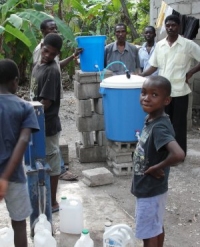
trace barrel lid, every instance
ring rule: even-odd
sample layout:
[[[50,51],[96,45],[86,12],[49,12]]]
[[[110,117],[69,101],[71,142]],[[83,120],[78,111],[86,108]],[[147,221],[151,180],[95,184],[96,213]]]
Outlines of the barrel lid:
[[[130,79],[127,78],[126,75],[114,75],[116,76],[112,76],[105,79],[100,83],[100,87],[109,88],[128,88],[126,89],[131,88],[141,88],[143,84],[143,83],[146,79],[146,78],[141,76],[135,75],[131,75]]]

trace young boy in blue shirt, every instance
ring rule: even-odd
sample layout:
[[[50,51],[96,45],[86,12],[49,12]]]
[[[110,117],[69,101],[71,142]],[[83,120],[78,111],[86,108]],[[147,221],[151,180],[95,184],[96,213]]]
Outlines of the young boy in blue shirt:
[[[168,115],[165,113],[164,108],[171,102],[171,84],[167,79],[161,76],[152,76],[147,78],[141,89],[140,102],[143,109],[148,114],[146,118],[145,124],[138,142],[134,155],[133,163],[134,165],[134,176],[131,191],[136,197],[136,210],[135,214],[136,220],[136,238],[143,239],[143,247],[163,247],[164,237],[164,231],[163,220],[166,202],[168,186],[168,179],[170,167],[175,165],[185,159],[185,154],[176,141],[174,131]]]
[[[38,123],[33,107],[27,102],[14,95],[17,89],[19,78],[19,72],[16,64],[12,60],[4,59],[0,61],[0,200],[5,199],[6,205],[11,219],[11,223],[14,231],[14,239],[15,247],[27,247],[26,218],[31,214],[32,210],[28,193],[25,174],[22,163],[22,159],[29,140],[32,129],[36,130],[40,129]]]

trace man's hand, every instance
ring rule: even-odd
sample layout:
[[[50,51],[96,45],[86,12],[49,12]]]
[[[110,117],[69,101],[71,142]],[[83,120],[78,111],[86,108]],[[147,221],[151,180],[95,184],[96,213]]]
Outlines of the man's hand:
[[[74,54],[75,57],[79,56],[80,52],[81,54],[83,50],[83,48],[76,48]]]
[[[5,197],[8,186],[8,181],[2,178],[0,178],[0,201]]]
[[[144,172],[144,174],[148,174],[153,176],[154,177],[158,179],[163,178],[165,175],[163,169],[159,169],[155,166],[157,165],[150,167]]]
[[[189,79],[194,75],[190,72],[189,71],[186,75],[186,81],[187,85],[189,83]]]

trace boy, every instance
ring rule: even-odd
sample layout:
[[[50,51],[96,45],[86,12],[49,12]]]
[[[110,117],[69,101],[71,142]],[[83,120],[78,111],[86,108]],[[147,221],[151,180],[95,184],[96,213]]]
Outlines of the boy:
[[[174,131],[168,116],[165,114],[164,109],[170,102],[171,86],[170,82],[165,78],[161,76],[150,76],[144,83],[141,91],[140,102],[144,111],[148,113],[145,124],[135,151],[133,163],[134,165],[134,175],[131,192],[136,196],[136,237],[143,240],[143,247],[163,247],[164,237],[163,219],[166,201],[168,186],[168,179],[170,167],[185,159],[185,154],[176,141],[174,137]]]
[[[46,35],[50,33],[58,33],[58,31],[56,23],[53,19],[45,19],[40,25],[40,29],[43,36],[43,38],[41,41],[34,50],[33,53],[33,63],[35,66],[37,62],[40,62],[41,58],[41,45]],[[55,62],[56,60],[60,72],[61,74],[61,69],[62,69],[67,66],[70,62],[77,58],[82,51],[82,49],[81,48],[77,48],[74,53],[70,56],[60,61],[59,60],[59,56],[56,56],[55,58]],[[63,179],[68,181],[75,180],[78,176],[66,170],[64,161],[61,156],[61,174],[60,179]],[[63,92],[62,79],[61,82],[61,97],[60,97],[62,100],[63,96]]]
[[[15,247],[27,247],[26,218],[30,215],[32,211],[26,183],[26,179],[22,164],[23,155],[27,146],[32,129],[38,130],[39,128],[37,119],[33,107],[27,102],[14,95],[17,89],[19,78],[19,72],[16,64],[12,60],[4,59],[0,61],[0,200],[5,199],[6,205],[9,212],[14,233],[14,237]]]
[[[30,95],[31,99],[35,101],[40,101],[44,106],[45,121],[46,149],[46,161],[50,166],[52,170],[50,174],[51,192],[52,208],[52,212],[56,212],[59,210],[59,206],[56,197],[57,188],[59,176],[61,172],[60,161],[59,139],[61,128],[61,123],[59,118],[60,98],[60,72],[57,64],[54,59],[60,52],[62,45],[62,39],[57,33],[51,33],[46,35],[42,44],[41,53],[41,62],[37,63],[33,69],[32,74],[31,82]]]

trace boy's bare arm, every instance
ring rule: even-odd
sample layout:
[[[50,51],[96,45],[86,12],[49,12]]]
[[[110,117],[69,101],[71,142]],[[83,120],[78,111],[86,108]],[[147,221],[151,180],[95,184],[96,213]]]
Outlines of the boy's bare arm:
[[[9,160],[7,164],[5,169],[0,178],[0,199],[1,201],[4,197],[5,196],[8,184],[8,181],[10,177],[14,171],[17,166],[18,166],[22,159],[28,143],[30,138],[31,130],[32,129],[26,128],[25,128],[21,130],[19,138],[17,143]]]
[[[145,174],[149,174],[157,178],[160,178],[164,176],[164,173],[163,168],[167,167],[168,166],[174,166],[178,164],[178,162],[179,162],[183,161],[185,157],[185,153],[184,152],[181,148],[176,141],[171,141],[166,145],[166,149],[167,149],[169,153],[166,159],[161,162],[160,163],[148,168],[145,172]]]

